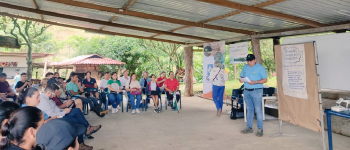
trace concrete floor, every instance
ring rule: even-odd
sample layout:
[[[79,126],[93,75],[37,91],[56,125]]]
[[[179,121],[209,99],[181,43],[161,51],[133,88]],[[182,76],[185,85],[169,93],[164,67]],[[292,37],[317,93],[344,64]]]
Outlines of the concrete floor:
[[[293,137],[279,137],[273,138],[268,137],[278,132],[278,119],[266,120],[264,123],[264,136],[260,138],[252,134],[244,135],[239,132],[245,127],[244,119],[230,120],[228,113],[224,113],[220,118],[216,116],[216,109],[213,102],[197,97],[183,98],[182,108],[179,113],[169,110],[165,110],[158,115],[153,112],[154,107],[150,108],[147,112],[142,112],[139,114],[132,115],[130,111],[122,113],[120,108],[119,113],[113,114],[110,113],[101,119],[91,112],[87,118],[92,125],[102,124],[101,130],[94,134],[95,139],[86,141],[87,144],[92,146],[97,150],[112,150],[116,149],[125,150],[152,150],[156,149],[179,150],[194,150],[199,149],[212,150],[216,149],[231,150],[302,150],[322,150],[322,139],[321,134],[310,130],[287,123],[283,123],[283,132],[286,134],[293,134],[297,136]],[[350,147],[350,138],[333,133],[333,144],[335,150],[348,150]],[[223,111],[229,111],[231,108],[225,105]],[[256,122],[254,122],[254,132],[256,132]]]

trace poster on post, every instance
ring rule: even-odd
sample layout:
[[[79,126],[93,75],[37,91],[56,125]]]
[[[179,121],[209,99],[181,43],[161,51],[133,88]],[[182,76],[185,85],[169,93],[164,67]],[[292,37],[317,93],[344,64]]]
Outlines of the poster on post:
[[[304,99],[308,99],[308,96],[306,88],[306,80],[305,59],[305,53],[304,44],[298,44],[296,45],[285,45],[281,46],[282,58],[282,85],[284,94],[290,96]]]
[[[230,63],[234,64],[237,63],[246,63],[246,57],[248,54],[248,42],[244,42],[242,43],[231,44],[229,45],[230,59]]]
[[[217,62],[224,64],[225,60],[225,56],[224,58],[225,52],[225,41],[220,41],[218,42],[204,43],[203,46],[204,49],[203,54],[203,97],[206,98],[212,98],[212,83],[209,79],[210,73],[211,71],[214,67],[214,63]],[[214,57],[216,53],[221,53],[222,55],[222,59],[216,58],[214,58]]]

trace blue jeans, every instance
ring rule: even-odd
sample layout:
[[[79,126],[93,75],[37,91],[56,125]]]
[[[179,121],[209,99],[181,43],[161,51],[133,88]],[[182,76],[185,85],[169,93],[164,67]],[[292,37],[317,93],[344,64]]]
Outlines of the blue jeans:
[[[130,96],[131,106],[132,110],[137,109],[139,108],[140,102],[142,98],[141,95],[134,95],[130,94]],[[137,101],[136,102],[136,108],[135,105],[135,97]]]
[[[73,126],[77,124],[80,124],[87,128],[90,126],[88,122],[85,118],[83,114],[80,109],[76,108],[74,108],[70,111],[71,112],[67,114],[62,118],[65,120],[71,123]],[[78,135],[78,141],[79,143],[83,143],[84,142],[83,135]]]
[[[217,110],[221,109],[222,111],[223,103],[223,98],[224,94],[223,96],[225,90],[225,86],[219,86],[213,85],[212,90],[213,88],[212,94],[213,100],[216,106]]]
[[[258,89],[252,91],[244,90],[244,100],[246,104],[247,112],[247,127],[252,128],[252,125],[254,117],[254,110],[255,110],[257,118],[257,128],[263,130],[263,123],[262,104],[263,89]]]
[[[122,100],[123,99],[123,95],[119,93],[108,93],[107,96],[108,96],[108,100],[109,100],[113,108],[117,108],[117,107]]]

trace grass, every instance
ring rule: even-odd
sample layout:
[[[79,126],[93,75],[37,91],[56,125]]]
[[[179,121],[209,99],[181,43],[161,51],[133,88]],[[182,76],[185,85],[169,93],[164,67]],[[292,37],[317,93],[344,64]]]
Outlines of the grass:
[[[242,83],[241,83],[237,80],[233,81],[227,81],[225,84],[225,92],[227,96],[231,95],[232,90],[235,89],[236,89],[241,87]],[[269,79],[268,77],[268,82],[265,84],[268,85],[270,87],[277,87],[277,81],[276,77],[270,77]],[[203,89],[203,83],[198,83],[194,84],[194,92],[202,91]],[[186,86],[182,83],[181,82],[180,89],[182,91],[184,91],[185,87]]]

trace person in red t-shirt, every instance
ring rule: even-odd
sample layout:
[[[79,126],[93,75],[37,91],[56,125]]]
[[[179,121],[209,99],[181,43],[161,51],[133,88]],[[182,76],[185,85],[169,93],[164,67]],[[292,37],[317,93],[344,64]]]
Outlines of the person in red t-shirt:
[[[180,91],[179,90],[179,84],[178,80],[174,77],[174,74],[171,70],[169,73],[169,77],[171,78],[166,79],[166,81],[164,83],[165,91],[166,89],[167,98],[172,108],[173,106],[172,101],[174,97],[173,98],[174,91],[176,94],[176,98],[177,102],[178,102],[180,98],[180,94],[176,92]]]
[[[159,95],[161,95],[163,93],[164,89],[164,84],[167,78],[166,77],[166,73],[163,71],[160,75],[159,79],[158,77],[157,80],[157,84],[160,89],[160,91]]]

